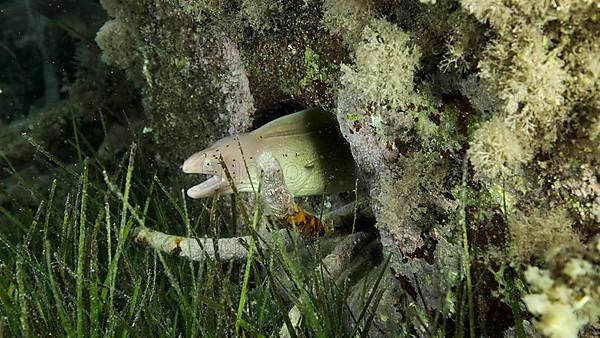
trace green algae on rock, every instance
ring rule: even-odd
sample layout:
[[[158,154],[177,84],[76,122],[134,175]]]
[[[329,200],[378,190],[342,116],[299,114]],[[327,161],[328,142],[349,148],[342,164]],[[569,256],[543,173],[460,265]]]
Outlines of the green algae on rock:
[[[539,260],[540,250],[527,250],[527,236],[546,238],[550,228],[566,235],[557,242],[585,240],[597,232],[599,139],[598,134],[600,99],[598,61],[599,7],[592,1],[526,3],[511,1],[412,1],[380,0],[270,1],[255,5],[248,1],[200,1],[175,3],[163,0],[129,3],[101,0],[120,24],[107,27],[104,38],[106,56],[140,81],[147,115],[152,124],[158,166],[171,174],[186,155],[224,136],[246,131],[231,125],[233,121],[247,121],[241,124],[249,129],[252,118],[261,119],[284,101],[336,112],[342,135],[348,141],[362,181],[366,185],[385,253],[392,254],[393,275],[386,279],[403,285],[396,295],[405,302],[383,298],[387,313],[405,313],[406,304],[419,304],[422,321],[413,320],[414,331],[426,336],[440,319],[426,318],[432,309],[445,311],[443,321],[466,315],[460,306],[445,308],[445,304],[430,281],[442,280],[449,274],[460,277],[465,272],[458,259],[440,269],[445,255],[462,258],[457,214],[465,213],[475,270],[483,281],[491,276],[485,261],[491,257],[506,266]],[[491,298],[479,299],[477,316],[481,333],[516,325],[509,320],[497,321],[498,313],[510,317],[505,307],[485,307],[498,301]],[[225,66],[223,55],[223,50],[238,50],[237,67]],[[551,224],[540,221],[547,209],[561,211]],[[463,201],[454,191],[463,189],[460,176],[464,174],[469,198]],[[222,81],[245,83],[249,86],[223,86]],[[462,288],[456,278],[447,284],[450,289]],[[376,325],[386,326],[385,321],[375,316]],[[491,199],[489,189],[501,190]],[[398,326],[389,325],[391,332],[398,333]]]

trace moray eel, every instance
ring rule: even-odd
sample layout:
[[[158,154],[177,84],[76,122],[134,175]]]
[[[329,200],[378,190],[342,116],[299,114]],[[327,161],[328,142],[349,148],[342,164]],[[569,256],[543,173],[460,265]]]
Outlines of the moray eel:
[[[228,194],[233,192],[232,183],[239,192],[248,192],[257,191],[260,176],[258,158],[261,153],[269,152],[278,163],[283,172],[284,182],[289,191],[295,196],[320,195],[324,193],[337,193],[354,189],[356,174],[356,167],[347,144],[339,134],[337,122],[334,117],[321,110],[312,108],[281,117],[251,132],[221,139],[206,149],[194,154],[184,162],[182,169],[184,173],[213,175],[205,181],[188,189],[187,193],[190,198],[200,198],[209,197],[217,193]],[[232,182],[229,182],[220,161],[221,157],[232,178]]]

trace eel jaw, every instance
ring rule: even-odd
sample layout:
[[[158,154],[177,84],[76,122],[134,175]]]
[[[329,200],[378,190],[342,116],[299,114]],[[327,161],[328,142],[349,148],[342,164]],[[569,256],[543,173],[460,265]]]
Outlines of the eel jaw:
[[[189,174],[200,174],[213,175],[203,182],[192,187],[187,190],[187,195],[192,198],[204,198],[213,196],[218,192],[222,193],[228,190],[230,185],[226,178],[220,175],[221,173],[214,169],[209,165],[205,165],[210,162],[203,160],[207,157],[202,153],[198,153],[193,155],[184,162],[182,168],[182,172]]]
[[[202,198],[209,197],[214,195],[218,192],[222,192],[228,188],[229,184],[225,178],[217,175],[213,175],[213,176],[201,183],[192,187],[187,190],[187,195],[192,198]]]

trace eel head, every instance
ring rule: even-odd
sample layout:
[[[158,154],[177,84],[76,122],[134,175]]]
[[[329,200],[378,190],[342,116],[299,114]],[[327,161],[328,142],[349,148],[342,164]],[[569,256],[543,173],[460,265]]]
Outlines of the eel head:
[[[190,188],[187,191],[188,196],[192,198],[200,198],[209,197],[217,193],[228,194],[233,192],[231,184],[227,178],[226,167],[229,174],[238,191],[245,192],[252,191],[253,187],[252,182],[257,182],[256,177],[256,154],[258,150],[258,141],[251,134],[244,134],[233,137],[227,137],[220,140],[202,151],[195,153],[184,162],[182,167],[183,173],[201,174],[210,175],[210,178],[201,183]]]

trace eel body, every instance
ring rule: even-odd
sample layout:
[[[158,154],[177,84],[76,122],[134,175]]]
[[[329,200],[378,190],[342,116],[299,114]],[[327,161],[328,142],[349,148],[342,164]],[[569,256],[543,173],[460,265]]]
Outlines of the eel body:
[[[248,192],[257,191],[261,174],[259,169],[262,165],[256,161],[261,153],[269,151],[282,170],[286,187],[295,196],[319,195],[325,193],[334,193],[352,190],[355,184],[356,168],[348,146],[339,133],[337,123],[334,117],[319,109],[312,108],[281,117],[251,132],[221,139],[209,147],[194,154],[184,162],[182,169],[186,173],[195,173],[211,175],[207,180],[187,190],[187,195],[193,198],[209,197],[217,193],[228,194],[233,192],[232,183],[239,192]],[[221,158],[231,176],[232,182],[227,181]]]

